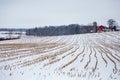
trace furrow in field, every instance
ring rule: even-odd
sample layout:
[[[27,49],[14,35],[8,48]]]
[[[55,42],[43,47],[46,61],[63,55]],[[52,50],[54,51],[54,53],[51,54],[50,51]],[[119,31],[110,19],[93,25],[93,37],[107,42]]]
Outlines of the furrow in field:
[[[114,50],[114,51],[117,50],[118,52],[120,52],[120,50],[118,49],[118,47],[116,47],[116,48],[114,47],[113,49],[111,45],[108,45],[107,43],[104,42],[99,40],[99,42],[101,46],[105,47],[103,48],[105,52],[112,56],[113,58],[116,59],[118,62],[120,62],[120,59],[113,55],[113,53],[112,54],[110,50],[107,49],[107,48],[110,48],[110,49]],[[104,48],[105,48],[105,49]]]
[[[116,54],[115,54],[119,59],[120,57],[120,55]]]
[[[107,49],[104,51],[107,52],[110,56],[111,54],[111,58],[112,57],[119,62],[120,62],[120,59],[116,57],[116,56],[111,53],[112,52]]]
[[[106,68],[108,63],[107,60],[104,58],[103,53],[103,52],[97,48],[98,52],[100,53],[102,58],[106,65]]]
[[[107,33],[105,34],[108,35],[108,36],[118,40],[120,40],[120,37],[119,39],[118,34],[116,35],[115,36],[113,32],[113,34]]]
[[[81,53],[80,51],[80,53],[76,55],[76,57],[61,67],[60,69],[62,69],[73,63],[76,59],[77,60],[80,55],[84,53],[85,47],[84,47],[82,51]]]
[[[102,49],[104,49],[104,51],[110,55],[112,57],[119,62],[120,62],[120,59],[113,55],[113,53],[111,53],[111,51],[106,48],[107,46],[104,45],[107,45],[105,43],[100,45],[102,46],[106,46]]]
[[[102,45],[110,49],[115,51],[115,50],[119,52],[120,52],[119,47],[120,49],[120,46],[116,44],[111,44],[113,45],[109,44],[108,44],[104,42],[100,42],[101,44]]]
[[[118,71],[116,62],[106,53],[102,47],[100,47],[100,49],[107,57],[114,65],[114,67],[113,72],[116,73]]]
[[[83,55],[82,53],[82,57],[80,61],[81,62],[83,62],[84,58],[86,54],[85,52]],[[86,43],[85,45],[84,43],[86,51],[88,51],[88,47]]]
[[[39,50],[39,47],[38,49],[34,49],[29,52],[24,54],[25,53],[23,53],[18,56],[14,56],[10,58],[0,60],[0,62],[8,61],[22,58],[27,57],[33,56],[36,55],[42,54],[46,52],[48,52],[59,49],[60,48],[67,46],[65,45],[61,45],[61,46],[48,49],[49,50]]]
[[[43,45],[44,44],[34,47],[31,48],[27,47],[23,48],[20,50],[14,50],[13,52],[9,52],[1,53],[0,54],[4,54],[0,56],[0,57],[5,58],[5,57],[9,57],[13,56],[11,57],[21,55],[22,52],[27,52],[27,51],[31,52],[29,51],[33,52],[34,50],[38,51],[39,49],[39,51],[43,50],[43,52],[45,48],[46,49],[55,48],[55,47],[63,45],[64,44],[45,44]],[[22,54],[25,55],[25,54],[26,53]],[[26,45],[25,43],[24,45]]]
[[[62,56],[62,54],[58,59],[52,60],[48,63],[44,64],[44,68],[45,67],[49,65],[57,62],[64,59],[65,58],[70,55],[74,54],[79,48],[79,46],[77,47],[72,51],[71,50],[68,54],[66,51],[66,54]]]
[[[91,61],[91,58],[92,50],[90,46],[90,51],[89,58],[88,62],[84,65],[85,70],[86,69]]]
[[[96,45],[94,47],[100,54],[102,58],[106,65],[106,68],[108,63],[104,56],[104,54],[100,49],[101,47],[98,43],[98,45],[94,42],[93,41],[93,45]]]
[[[27,61],[20,64],[17,65],[21,65],[21,67],[29,66],[35,64],[49,59],[55,57],[59,55],[61,55],[69,50],[71,50],[73,47],[66,46],[68,47],[61,49],[56,52],[51,54],[52,53],[48,53],[48,55],[45,55],[36,59]]]
[[[96,60],[95,65],[93,69],[93,71],[94,73],[97,68],[98,62],[98,58],[97,58],[95,49],[93,47],[94,52],[94,56]]]

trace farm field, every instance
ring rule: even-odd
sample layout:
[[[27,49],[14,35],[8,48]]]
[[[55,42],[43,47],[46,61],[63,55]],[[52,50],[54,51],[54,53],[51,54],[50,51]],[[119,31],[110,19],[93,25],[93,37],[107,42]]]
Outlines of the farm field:
[[[71,35],[60,36],[44,37],[24,36],[20,39],[12,40],[0,41],[0,80],[120,80],[120,31],[116,32],[112,32],[98,33],[85,34]]]

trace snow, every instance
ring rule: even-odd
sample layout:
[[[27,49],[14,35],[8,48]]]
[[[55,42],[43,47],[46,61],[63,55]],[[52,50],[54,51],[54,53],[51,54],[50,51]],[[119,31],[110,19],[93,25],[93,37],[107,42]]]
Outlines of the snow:
[[[0,38],[10,38],[9,32],[7,31],[0,31]],[[12,32],[11,37],[11,38],[15,38],[19,36],[19,34],[15,34],[15,32]]]
[[[88,34],[70,35],[62,36],[42,37],[28,36],[24,36],[23,35],[21,39],[11,40],[1,41],[0,44],[0,80],[120,80],[120,32],[119,31],[117,32],[94,33]]]

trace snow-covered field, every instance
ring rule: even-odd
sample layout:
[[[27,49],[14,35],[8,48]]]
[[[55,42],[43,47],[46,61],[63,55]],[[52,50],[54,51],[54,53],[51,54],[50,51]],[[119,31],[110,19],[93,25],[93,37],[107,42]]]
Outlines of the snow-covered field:
[[[15,38],[19,37],[19,34],[14,34],[17,32],[12,32],[12,34],[9,33],[11,32],[5,31],[0,31],[0,38],[5,38],[3,39],[11,38]]]
[[[72,35],[64,36],[44,37],[36,37],[24,36],[20,39],[14,40],[1,41],[0,44],[0,80],[120,80],[120,32],[106,32],[104,33],[96,33],[88,34]]]

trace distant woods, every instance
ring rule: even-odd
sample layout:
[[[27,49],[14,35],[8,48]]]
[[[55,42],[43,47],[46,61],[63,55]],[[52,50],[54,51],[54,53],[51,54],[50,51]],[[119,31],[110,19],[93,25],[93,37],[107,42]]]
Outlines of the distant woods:
[[[117,22],[113,19],[109,19],[107,22],[108,26],[109,27],[107,27],[103,25],[98,26],[96,21],[95,20],[92,24],[88,25],[71,24],[69,25],[53,26],[38,27],[29,29],[13,29],[15,28],[11,29],[8,29],[4,28],[0,29],[0,31],[7,31],[9,35],[9,38],[11,38],[11,35],[14,33],[19,35],[20,37],[24,31],[26,34],[26,35],[31,36],[52,36],[67,35],[77,34],[90,33],[100,32],[113,31],[120,31],[120,27],[119,27]],[[18,33],[15,33],[16,32]]]
[[[51,36],[66,35],[76,34],[89,33],[101,32],[112,31],[119,31],[119,29],[117,29],[118,25],[118,24],[114,19],[110,19],[107,21],[108,27],[102,25],[98,26],[96,21],[93,22],[92,25],[84,25],[74,24],[66,25],[56,26],[52,26],[38,27],[30,29],[27,29],[26,31],[26,35],[39,36]]]
[[[70,25],[56,26],[48,26],[41,28],[40,26],[38,29],[38,27],[30,29],[29,28],[26,32],[26,35],[41,36],[53,36],[64,35],[79,34],[86,33],[95,32],[96,30],[95,31],[93,26],[86,26],[75,24],[70,24]],[[97,23],[94,23],[94,24],[96,28]]]

